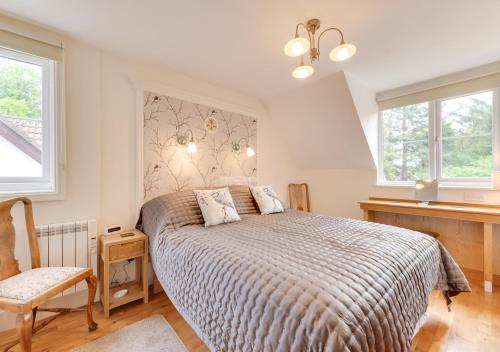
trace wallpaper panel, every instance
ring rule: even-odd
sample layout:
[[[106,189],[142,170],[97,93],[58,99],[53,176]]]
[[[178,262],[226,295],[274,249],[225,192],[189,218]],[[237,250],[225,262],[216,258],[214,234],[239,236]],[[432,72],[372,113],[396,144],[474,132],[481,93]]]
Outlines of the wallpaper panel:
[[[144,92],[144,157],[144,201],[165,193],[200,187],[214,187],[233,184],[254,184],[257,176],[257,122],[255,118],[151,92]],[[196,152],[190,152],[189,142],[194,142]],[[256,155],[250,155],[253,150]]]

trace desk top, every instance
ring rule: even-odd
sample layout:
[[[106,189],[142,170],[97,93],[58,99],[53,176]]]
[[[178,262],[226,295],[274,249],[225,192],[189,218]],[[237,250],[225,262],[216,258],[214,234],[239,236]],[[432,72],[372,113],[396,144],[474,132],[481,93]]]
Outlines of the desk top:
[[[414,200],[398,199],[370,197],[369,200],[359,202],[361,209],[421,216],[428,216],[446,218],[459,219],[471,221],[496,223],[500,223],[500,205],[463,203],[447,202],[432,202],[428,205],[420,203]]]

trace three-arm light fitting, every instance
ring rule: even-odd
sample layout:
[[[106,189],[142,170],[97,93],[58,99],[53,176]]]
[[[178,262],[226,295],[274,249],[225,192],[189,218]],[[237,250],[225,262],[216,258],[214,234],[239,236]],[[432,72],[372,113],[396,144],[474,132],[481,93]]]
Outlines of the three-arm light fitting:
[[[313,61],[319,60],[320,54],[320,45],[322,36],[327,32],[332,31],[336,31],[340,36],[340,43],[330,52],[329,56],[332,61],[344,61],[352,57],[356,52],[356,48],[353,44],[345,43],[343,34],[340,29],[333,27],[328,28],[324,30],[316,37],[316,33],[320,27],[320,19],[311,19],[304,23],[298,23],[296,27],[295,37],[285,44],[284,51],[287,56],[294,57],[301,57],[300,65],[293,70],[292,76],[298,79],[306,78],[314,73],[314,69],[312,66]],[[299,35],[299,28],[304,28],[307,33],[307,38],[301,37]],[[310,65],[304,64],[303,57],[309,51]]]

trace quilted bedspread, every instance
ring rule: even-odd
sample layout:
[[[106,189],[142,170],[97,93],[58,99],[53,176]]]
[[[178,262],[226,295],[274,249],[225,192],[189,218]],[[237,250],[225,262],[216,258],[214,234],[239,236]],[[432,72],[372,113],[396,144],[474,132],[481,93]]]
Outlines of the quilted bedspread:
[[[150,214],[143,208],[143,228],[150,238],[153,267],[168,297],[212,351],[409,351],[416,324],[425,312],[431,290],[436,289],[446,291],[451,296],[470,289],[465,277],[448,253],[435,239],[421,233],[385,225],[349,219],[330,217],[288,210],[284,213],[268,215],[243,215],[242,221],[205,228],[199,224],[174,229],[165,227],[154,212]]]

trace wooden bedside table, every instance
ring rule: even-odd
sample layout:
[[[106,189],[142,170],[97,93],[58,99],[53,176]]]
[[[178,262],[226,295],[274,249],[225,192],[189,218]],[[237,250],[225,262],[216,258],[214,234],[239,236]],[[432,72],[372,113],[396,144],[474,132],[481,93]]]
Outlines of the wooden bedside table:
[[[104,309],[105,318],[109,318],[110,310],[122,305],[138,299],[143,299],[144,303],[148,303],[148,236],[137,230],[131,230],[123,233],[133,233],[133,236],[127,237],[121,237],[120,234],[106,235],[100,235],[98,243],[99,265],[100,298]],[[135,280],[114,287],[110,287],[110,277],[109,273],[111,264],[135,258]],[[116,298],[112,295],[122,289],[127,289],[128,293],[124,297]]]

